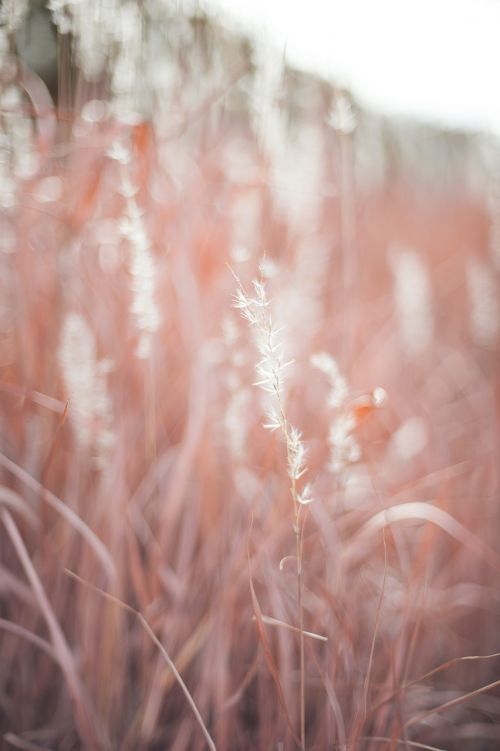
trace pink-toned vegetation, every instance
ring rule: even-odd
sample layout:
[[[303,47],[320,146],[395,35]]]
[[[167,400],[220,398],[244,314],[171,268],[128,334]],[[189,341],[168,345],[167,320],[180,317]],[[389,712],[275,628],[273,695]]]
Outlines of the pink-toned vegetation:
[[[10,64],[1,83],[2,163],[0,250],[0,725],[5,748],[194,750],[208,747],[202,724],[220,751],[300,748],[300,609],[303,626],[306,749],[496,749],[500,743],[500,657],[488,656],[500,651],[498,426],[499,296],[495,193],[474,141],[401,125],[399,130],[357,111],[357,128],[344,96],[323,82],[286,69],[260,78],[249,47],[204,21],[176,21],[167,58],[172,69],[134,120],[125,117],[104,67],[90,84],[80,70],[60,82],[58,111],[35,75]],[[297,603],[296,516],[282,431],[266,431],[266,398],[255,384],[258,359],[253,332],[233,305],[236,275],[250,295],[254,278],[262,279],[283,360],[294,360],[285,371],[282,396],[287,420],[301,432],[312,501],[300,507],[302,609]],[[337,396],[314,355],[328,352],[337,362]],[[191,699],[186,696],[154,634],[182,676]],[[59,51],[63,75],[70,48],[63,39]]]

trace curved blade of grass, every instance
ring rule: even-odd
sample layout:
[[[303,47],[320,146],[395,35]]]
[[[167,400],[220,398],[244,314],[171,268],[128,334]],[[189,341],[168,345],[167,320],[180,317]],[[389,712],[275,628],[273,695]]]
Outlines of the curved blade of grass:
[[[380,736],[371,736],[369,737],[361,738],[360,740],[369,742],[384,743],[391,745],[396,744],[399,746],[403,746],[412,748],[421,749],[424,751],[447,751],[444,749],[418,742],[404,739],[397,739]]]
[[[19,494],[9,488],[4,486],[0,486],[0,504],[4,504],[12,510],[16,511],[23,516],[30,525],[36,529],[39,525],[38,519],[32,510]]]
[[[8,732],[2,738],[14,748],[22,749],[25,751],[50,751],[52,750],[44,746],[40,746],[33,743],[13,733]]]
[[[463,656],[451,659],[415,679],[407,682],[395,691],[372,707],[367,715],[370,716],[382,706],[410,687],[418,684],[427,679],[448,668],[465,661],[475,661],[488,660],[500,657],[500,652],[487,655],[471,655]]]
[[[55,660],[57,662],[57,655],[54,649],[50,643],[28,630],[18,624],[2,618],[0,618],[0,629],[11,633],[21,637],[38,647]]]
[[[500,556],[496,553],[484,542],[455,519],[452,515],[430,502],[409,502],[389,507],[377,513],[368,520],[356,537],[357,540],[371,534],[375,531],[393,523],[412,520],[429,522],[437,526],[478,556],[484,558],[495,571],[500,571]]]
[[[83,520],[70,508],[52,492],[44,488],[42,484],[35,480],[31,475],[1,453],[0,454],[0,464],[32,490],[38,494],[72,526],[88,543],[105,569],[107,574],[112,581],[116,581],[116,570],[114,562],[109,552],[104,544]]]
[[[75,706],[75,720],[82,740],[88,749],[97,749],[102,748],[102,744],[98,740],[95,728],[95,724],[90,715],[88,705],[74,661],[73,656],[57,619],[51,607],[40,579],[33,565],[17,527],[8,511],[2,508],[1,513],[2,521],[31,586],[48,628],[59,665],[65,677],[69,692]]]
[[[176,667],[165,648],[156,635],[142,613],[115,596],[110,594],[88,582],[70,570],[64,568],[64,572],[69,576],[127,612],[135,615],[150,638],[157,647],[174,675],[190,706],[211,751],[216,751],[216,746],[192,697],[188,689]]]
[[[423,719],[433,714],[442,712],[460,704],[468,699],[486,692],[500,685],[500,680],[495,681],[447,702],[431,709],[427,710],[408,720],[405,724],[406,727],[417,723]]]

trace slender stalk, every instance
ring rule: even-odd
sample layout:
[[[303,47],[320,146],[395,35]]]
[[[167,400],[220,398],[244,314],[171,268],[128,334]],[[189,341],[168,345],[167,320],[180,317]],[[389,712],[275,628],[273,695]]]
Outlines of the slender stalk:
[[[290,490],[294,505],[294,529],[296,548],[297,578],[297,595],[299,642],[299,670],[300,674],[299,685],[300,740],[301,744],[301,751],[305,751],[305,658],[304,635],[303,592],[302,561],[302,535],[301,510],[296,483],[296,477],[292,475]],[[285,415],[280,396],[277,391],[277,397],[282,419],[282,428],[286,443],[288,462],[290,466],[291,456],[289,438],[289,425]]]
[[[237,284],[234,306],[241,310],[243,316],[254,330],[257,348],[261,355],[261,359],[256,368],[260,378],[256,384],[272,395],[272,402],[268,411],[269,422],[263,426],[271,430],[280,430],[285,443],[291,494],[294,512],[294,520],[293,527],[295,536],[297,576],[297,600],[298,616],[300,679],[299,691],[300,723],[300,751],[305,751],[305,662],[303,597],[302,553],[303,524],[301,520],[301,506],[312,501],[307,484],[300,490],[296,483],[306,471],[305,460],[305,451],[300,432],[288,421],[282,397],[283,383],[283,372],[289,363],[284,364],[282,346],[276,340],[276,331],[268,308],[269,304],[263,280],[253,282],[255,297],[250,297],[233,271]]]
[[[300,519],[300,504],[296,501],[295,531],[296,543],[297,567],[297,596],[298,600],[299,634],[300,668],[300,738],[303,751],[305,751],[305,665],[304,642],[303,603],[302,555],[302,541]]]
[[[299,703],[300,725],[300,737],[301,751],[305,751],[305,656],[304,633],[303,597],[302,558],[302,542],[301,505],[297,488],[297,477],[292,473],[290,490],[294,506],[294,522],[293,527],[295,536],[297,572],[297,594],[299,645]],[[280,426],[285,441],[288,466],[292,464],[292,457],[290,433],[291,427],[287,419],[281,396],[279,371],[272,369],[272,376],[273,388],[278,408]],[[272,336],[272,324],[270,318],[267,327],[267,338],[270,346]]]

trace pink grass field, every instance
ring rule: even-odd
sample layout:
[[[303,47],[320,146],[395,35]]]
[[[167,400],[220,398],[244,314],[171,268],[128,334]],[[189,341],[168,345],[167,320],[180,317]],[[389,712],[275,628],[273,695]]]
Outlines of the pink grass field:
[[[500,748],[500,601],[499,413],[500,295],[496,181],[497,146],[489,139],[388,122],[360,110],[331,85],[284,67],[269,94],[247,40],[235,40],[210,21],[171,19],[170,74],[157,82],[146,63],[131,92],[149,95],[127,118],[111,84],[112,54],[90,81],[78,67],[67,35],[59,39],[59,93],[56,105],[38,76],[11,51],[0,82],[0,725],[1,748],[243,751],[421,749],[488,751]],[[302,509],[305,742],[300,742],[300,660],[293,504],[284,443],[266,422],[252,329],[235,308],[236,276],[251,295],[253,279],[263,279],[286,360],[286,417],[301,431],[313,501]],[[331,471],[332,426],[340,411],[351,418],[349,433],[360,454]],[[340,408],[330,404],[328,381],[309,359],[322,351],[333,356],[349,388]],[[151,47],[151,17],[145,17],[143,45]],[[379,386],[388,394],[380,407],[373,395]]]

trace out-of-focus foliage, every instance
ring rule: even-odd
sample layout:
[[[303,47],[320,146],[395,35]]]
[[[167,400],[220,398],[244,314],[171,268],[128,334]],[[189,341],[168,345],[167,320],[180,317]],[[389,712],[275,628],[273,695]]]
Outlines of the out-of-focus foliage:
[[[66,568],[140,610],[175,662],[219,750],[293,748],[299,716],[297,634],[275,621],[297,626],[290,477],[304,475],[304,628],[328,640],[306,637],[306,748],[381,748],[381,737],[450,749],[495,749],[498,745],[498,686],[461,701],[460,697],[497,680],[498,659],[458,661],[427,677],[427,672],[461,656],[499,652],[498,533],[499,181],[497,144],[485,136],[442,132],[364,112],[336,86],[289,68],[261,42],[237,37],[212,19],[161,1],[2,3],[0,41],[0,709],[2,739],[8,747],[201,750],[207,742],[174,676],[136,618],[64,574]],[[259,358],[250,330],[232,306],[236,274],[245,289],[259,276],[277,340],[256,341],[266,361],[254,375]],[[288,366],[282,388],[292,453],[262,423],[284,421],[253,382],[274,383],[277,358]]]

